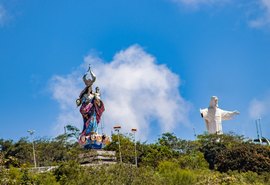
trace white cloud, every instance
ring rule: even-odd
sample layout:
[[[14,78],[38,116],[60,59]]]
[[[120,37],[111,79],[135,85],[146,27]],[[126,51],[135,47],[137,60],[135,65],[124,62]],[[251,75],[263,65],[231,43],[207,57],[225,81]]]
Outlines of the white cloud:
[[[79,109],[75,106],[75,102],[82,87],[80,86],[81,78],[79,78],[79,74],[77,74],[81,67],[79,67],[76,71],[71,73],[71,74],[65,76],[61,76],[57,75],[52,78],[50,82],[50,87],[52,94],[53,98],[57,101],[60,106],[60,112],[57,119],[55,128],[54,129],[54,134],[58,134],[63,133],[63,129],[65,125],[70,124],[78,126],[80,128],[81,117],[78,113]]]
[[[170,1],[182,6],[186,7],[190,9],[197,10],[201,8],[202,7],[209,6],[213,6],[228,5],[229,3],[233,4],[234,7],[238,7],[239,11],[239,12],[244,11],[247,17],[247,22],[250,27],[255,28],[263,28],[267,27],[270,28],[270,0],[260,0],[248,1],[242,0],[238,1],[226,0],[170,0]]]
[[[249,109],[249,114],[252,119],[257,119],[261,117],[265,114],[266,108],[265,104],[263,103],[265,102],[259,101],[256,99],[255,99],[251,101]]]
[[[261,99],[262,100],[254,99],[250,102],[249,110],[249,114],[252,119],[259,119],[257,118],[267,117],[270,113],[270,108],[269,110],[270,104],[270,94],[268,94],[268,95]]]
[[[141,139],[146,139],[148,134],[154,134],[151,130],[157,123],[162,132],[167,131],[171,131],[180,124],[188,124],[189,103],[182,98],[179,92],[180,78],[172,72],[164,65],[158,65],[154,57],[146,52],[139,46],[134,45],[117,53],[111,62],[107,63],[96,57],[91,54],[84,58],[84,63],[76,70],[70,74],[65,76],[53,76],[51,83],[51,89],[53,94],[53,98],[59,103],[61,109],[58,117],[56,130],[60,129],[63,130],[63,126],[68,123],[72,123],[82,129],[82,120],[78,109],[75,105],[75,100],[83,87],[83,83],[81,77],[88,64],[91,63],[93,72],[97,75],[97,80],[93,86],[99,86],[101,90],[102,96],[106,109],[103,116],[103,122],[106,133],[109,133],[113,126],[117,124],[122,125],[123,131],[125,133],[129,132],[131,128],[137,128]]]
[[[257,15],[258,15],[256,19],[251,20],[249,23],[250,26],[255,28],[259,28],[267,26],[269,26],[270,22],[270,0],[258,0],[258,8]]]
[[[0,26],[4,24],[5,20],[6,22],[7,14],[5,8],[3,7],[4,6],[0,4]]]
[[[230,1],[231,0],[170,0],[173,2],[177,3],[178,5],[182,5],[192,8],[199,8],[200,6],[207,5],[218,5],[226,3]]]

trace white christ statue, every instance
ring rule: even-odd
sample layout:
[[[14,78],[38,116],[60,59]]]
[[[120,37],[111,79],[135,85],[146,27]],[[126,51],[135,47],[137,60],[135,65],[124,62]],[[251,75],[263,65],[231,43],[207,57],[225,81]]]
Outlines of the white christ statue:
[[[218,107],[218,99],[216,96],[212,96],[211,98],[209,107],[204,109],[200,109],[200,111],[202,118],[204,118],[209,135],[210,134],[222,134],[222,124],[221,124],[223,120],[228,120],[232,119],[235,115],[239,115],[240,113],[237,111],[226,111],[219,108]]]

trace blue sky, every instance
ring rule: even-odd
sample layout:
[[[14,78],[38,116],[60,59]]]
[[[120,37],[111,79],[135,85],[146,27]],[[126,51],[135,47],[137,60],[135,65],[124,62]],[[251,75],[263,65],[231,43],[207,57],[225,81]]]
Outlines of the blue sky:
[[[98,75],[96,85],[100,86],[106,108],[103,121],[104,129],[109,135],[113,125],[120,123],[126,133],[133,127],[138,127],[138,133],[141,140],[153,141],[165,131],[172,131],[179,137],[186,139],[194,139],[193,127],[198,135],[205,131],[204,121],[200,118],[199,109],[208,107],[211,95],[219,96],[219,107],[226,110],[238,110],[241,114],[233,120],[223,122],[224,133],[231,131],[251,138],[256,137],[255,119],[262,118],[263,136],[270,137],[269,123],[270,91],[269,71],[270,67],[270,0],[233,1],[229,0],[123,0],[107,1],[103,0],[79,1],[36,1],[0,0],[0,54],[1,70],[0,138],[15,139],[27,136],[27,129],[34,129],[36,137],[52,137],[63,132],[63,126],[69,123],[82,128],[81,116],[74,102],[84,83],[80,79],[87,67],[88,63],[92,64],[93,71]]]

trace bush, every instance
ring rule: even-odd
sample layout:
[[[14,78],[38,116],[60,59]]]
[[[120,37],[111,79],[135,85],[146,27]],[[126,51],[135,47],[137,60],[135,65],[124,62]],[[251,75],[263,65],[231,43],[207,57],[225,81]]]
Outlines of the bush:
[[[251,171],[260,173],[263,172],[270,172],[270,148],[265,146],[255,144],[247,143],[243,143],[233,148],[227,148],[217,154],[216,165],[217,165],[217,169],[221,172],[226,172],[230,170],[237,170],[243,172]]]
[[[52,174],[54,173],[48,172],[44,173],[42,173],[36,174],[34,180],[34,184],[43,185],[59,185],[59,184],[56,180],[55,176]]]
[[[166,162],[161,162],[158,167],[158,171],[162,178],[163,178],[163,182],[164,184],[173,185],[177,184],[180,185],[187,185],[194,184],[196,179],[196,177],[194,173],[192,171],[188,170],[184,170],[180,169],[178,165],[176,163],[165,161]]]
[[[80,179],[82,175],[81,173],[83,170],[83,168],[77,163],[73,161],[68,161],[70,162],[64,162],[54,171],[54,175],[58,183],[59,181],[61,185],[62,184],[72,184],[76,185],[77,183]]]
[[[228,172],[229,170],[233,171],[236,170],[240,172],[244,172],[251,171],[260,173],[263,172],[270,172],[270,147],[256,144],[252,143],[249,141],[245,141],[241,136],[229,135],[205,135],[199,137],[201,144],[200,151],[204,153],[204,157],[209,164],[209,169],[213,170],[216,169],[221,172]]]
[[[208,164],[204,157],[203,153],[199,152],[193,152],[193,153],[181,155],[178,159],[177,162],[181,168],[190,169],[206,169],[208,168]]]

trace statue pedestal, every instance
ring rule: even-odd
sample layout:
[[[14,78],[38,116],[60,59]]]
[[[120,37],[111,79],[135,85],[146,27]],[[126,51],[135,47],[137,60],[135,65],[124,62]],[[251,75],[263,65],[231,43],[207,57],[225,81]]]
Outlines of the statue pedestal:
[[[105,135],[101,135],[96,133],[91,133],[93,134],[85,135],[80,135],[79,142],[79,144],[85,148],[86,149],[96,149],[98,150],[103,148],[110,143],[110,139],[109,137]]]
[[[79,155],[79,162],[83,165],[88,166],[100,164],[115,164],[116,162],[116,155],[115,157],[116,152],[114,151],[95,150],[90,150],[90,151]]]

